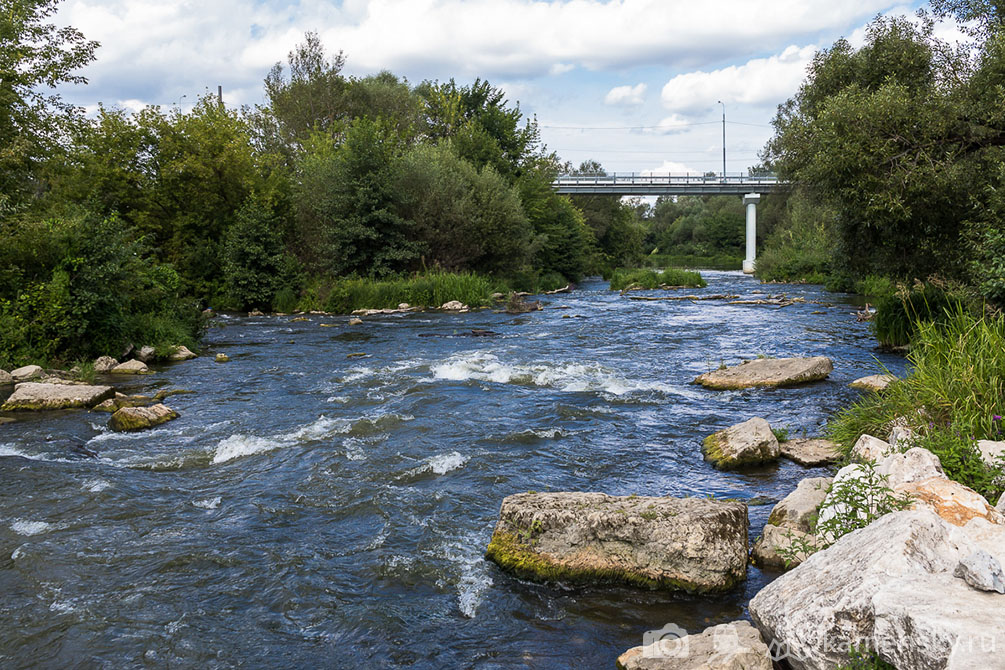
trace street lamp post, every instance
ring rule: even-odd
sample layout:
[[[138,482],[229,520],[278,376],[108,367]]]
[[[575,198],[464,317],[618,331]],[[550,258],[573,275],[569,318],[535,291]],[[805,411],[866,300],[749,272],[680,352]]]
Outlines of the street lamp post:
[[[721,100],[717,102],[722,105],[722,138],[723,152],[723,178],[726,178],[726,128],[725,105]]]

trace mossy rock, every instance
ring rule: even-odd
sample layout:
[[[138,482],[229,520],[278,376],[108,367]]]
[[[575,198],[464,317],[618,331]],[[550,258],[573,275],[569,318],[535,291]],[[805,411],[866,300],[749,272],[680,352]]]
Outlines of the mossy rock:
[[[150,407],[125,407],[118,410],[113,414],[108,424],[113,430],[124,432],[141,430],[154,427],[175,419],[180,416],[177,412],[161,404],[157,404]]]

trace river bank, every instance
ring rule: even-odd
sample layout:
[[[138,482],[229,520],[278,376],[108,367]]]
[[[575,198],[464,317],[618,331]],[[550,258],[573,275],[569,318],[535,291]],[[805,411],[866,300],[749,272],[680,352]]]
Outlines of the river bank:
[[[699,597],[617,588],[568,591],[516,581],[482,559],[504,496],[527,491],[596,490],[608,493],[779,500],[803,478],[828,472],[784,461],[750,472],[717,472],[701,455],[702,438],[749,416],[764,416],[794,436],[818,434],[826,419],[860,395],[846,384],[875,370],[874,356],[900,375],[904,359],[877,352],[866,323],[855,322],[856,299],[803,285],[784,289],[807,302],[788,305],[729,304],[730,300],[633,301],[592,280],[572,293],[540,298],[546,309],[529,315],[422,313],[375,315],[350,328],[347,317],[220,317],[209,330],[198,360],[152,367],[156,374],[117,383],[122,393],[151,395],[164,388],[186,388],[197,393],[170,399],[182,418],[148,433],[114,435],[103,426],[108,416],[74,412],[24,416],[0,428],[2,495],[0,578],[10,596],[0,607],[11,622],[0,642],[0,652],[13,668],[89,655],[113,663],[143,662],[232,664],[282,656],[291,664],[324,665],[336,652],[376,667],[459,665],[560,668],[576,662],[610,666],[625,649],[641,644],[643,633],[671,621],[691,632],[746,616],[746,602],[776,575],[751,568],[746,582],[727,594]],[[836,365],[829,380],[795,389],[712,392],[689,383],[701,373],[759,355],[829,355]],[[763,298],[764,286],[738,273],[711,273],[708,287],[687,293]],[[750,538],[758,536],[771,510],[770,504],[750,506]],[[66,447],[79,442],[98,453],[98,459],[79,458]],[[231,356],[226,366],[214,363],[216,352]],[[493,331],[494,337],[471,337],[471,330]]]

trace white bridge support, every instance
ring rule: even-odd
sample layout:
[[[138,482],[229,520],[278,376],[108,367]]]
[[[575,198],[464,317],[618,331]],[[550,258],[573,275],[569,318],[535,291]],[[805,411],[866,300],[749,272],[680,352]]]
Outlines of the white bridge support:
[[[746,254],[742,266],[743,273],[751,274],[755,271],[756,259],[756,206],[760,199],[760,194],[756,193],[748,193],[743,197],[743,202],[746,207]]]

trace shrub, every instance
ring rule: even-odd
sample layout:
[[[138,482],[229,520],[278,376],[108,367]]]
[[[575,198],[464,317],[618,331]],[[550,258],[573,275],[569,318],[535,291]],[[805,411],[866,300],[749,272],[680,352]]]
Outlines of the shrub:
[[[349,313],[358,309],[381,309],[396,308],[401,302],[414,306],[437,307],[454,299],[470,306],[481,306],[489,304],[492,294],[497,286],[487,277],[472,274],[452,273],[430,273],[430,274],[382,280],[353,278],[338,279],[324,285],[313,287],[305,296],[311,303],[301,302],[301,309],[312,308],[320,301],[325,311],[336,313]]]

